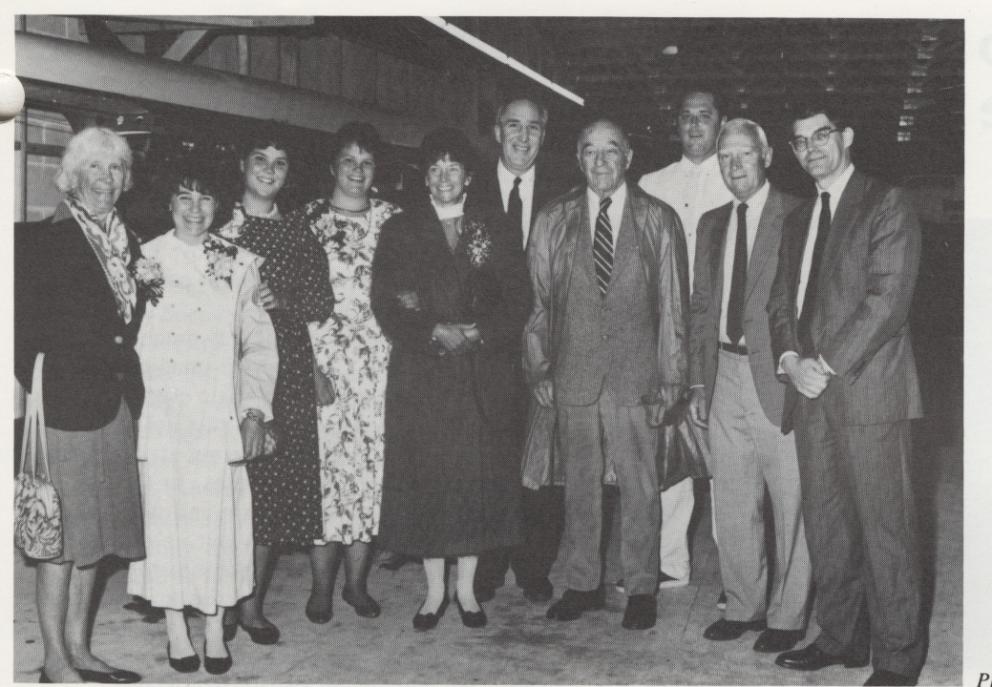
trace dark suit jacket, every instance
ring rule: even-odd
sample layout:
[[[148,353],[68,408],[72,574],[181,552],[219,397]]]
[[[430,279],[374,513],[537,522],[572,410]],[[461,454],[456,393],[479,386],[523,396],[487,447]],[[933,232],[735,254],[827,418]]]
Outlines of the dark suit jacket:
[[[744,308],[744,329],[750,367],[762,409],[771,422],[779,424],[783,410],[784,386],[776,375],[776,363],[773,358],[766,307],[772,282],[776,272],[783,222],[786,216],[800,204],[800,199],[771,187],[762,212],[748,261]],[[690,384],[705,386],[708,403],[712,402],[717,369],[719,333],[725,274],[724,265],[727,231],[733,209],[733,201],[705,213],[699,220],[694,270],[694,286],[691,300],[690,361]]]
[[[55,217],[39,222],[22,224],[15,227],[15,375],[26,390],[30,390],[34,360],[38,352],[45,352],[43,386],[46,426],[63,430],[82,431],[98,429],[114,419],[123,396],[135,418],[140,414],[144,393],[139,362],[134,346],[146,304],[140,290],[130,323],[126,324],[118,313],[115,297],[97,258],[74,218],[57,210]],[[141,256],[138,239],[128,232],[132,263]]]
[[[539,212],[546,203],[569,189],[574,176],[555,169],[539,158],[535,166],[534,195],[532,204],[531,223],[532,228]],[[485,172],[478,172],[474,177],[468,191],[467,206],[472,207],[478,205],[486,208],[486,212],[505,216],[497,173],[498,161],[493,161],[485,167]],[[518,247],[524,248],[522,230],[511,222],[506,222],[502,225],[516,237]]]
[[[805,355],[821,355],[836,374],[820,399],[835,406],[848,424],[879,424],[919,417],[922,413],[915,361],[910,338],[908,316],[916,280],[921,248],[921,234],[915,210],[906,192],[855,170],[839,201],[822,257],[816,306],[811,319],[811,332],[816,351],[802,351],[798,339],[796,305],[801,262],[815,200],[806,201],[786,218],[779,256],[779,263],[768,306],[774,361],[789,350]],[[799,394],[789,385],[783,417],[783,431],[792,426],[792,415]]]

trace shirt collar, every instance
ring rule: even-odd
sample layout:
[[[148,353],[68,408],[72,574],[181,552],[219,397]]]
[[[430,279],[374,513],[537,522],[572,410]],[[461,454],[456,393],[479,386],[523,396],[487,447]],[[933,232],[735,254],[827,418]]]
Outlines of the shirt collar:
[[[836,199],[839,199],[854,172],[854,165],[852,162],[844,171],[828,188],[822,188],[817,184],[818,195],[824,192],[829,193],[832,201],[836,202]]]
[[[762,186],[748,199],[742,202],[747,204],[749,212],[755,211],[760,212],[763,208],[769,195],[770,185],[766,178]],[[735,197],[733,203],[733,211],[736,212],[737,207],[743,203]]]
[[[627,192],[626,180],[610,195],[611,202],[610,209],[621,208],[625,203]],[[595,207],[597,214],[602,198],[587,186],[586,190],[587,194],[587,199],[591,207]]]
[[[436,204],[432,196],[430,196],[430,201],[439,220],[451,219],[464,215],[464,204],[467,197],[467,193],[465,193],[459,203],[442,206]]]
[[[710,172],[715,171],[719,172],[718,158],[715,152],[698,164],[683,155],[678,164],[683,171],[702,172]]]
[[[514,179],[518,176],[506,168],[501,158],[497,165],[497,174],[501,187],[507,187],[512,188]],[[535,169],[536,165],[532,165],[529,169],[520,176],[521,182],[521,186],[525,186],[533,184],[535,173]]]

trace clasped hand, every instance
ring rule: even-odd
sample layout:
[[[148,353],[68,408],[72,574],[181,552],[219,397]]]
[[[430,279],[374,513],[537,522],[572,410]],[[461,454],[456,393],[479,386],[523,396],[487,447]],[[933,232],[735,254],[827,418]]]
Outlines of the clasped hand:
[[[438,323],[434,328],[431,339],[440,346],[442,355],[455,355],[468,352],[476,348],[482,341],[481,333],[474,323]]]
[[[792,384],[801,394],[810,399],[816,399],[822,394],[830,379],[830,374],[826,367],[817,359],[807,357],[803,358],[796,356],[788,356],[783,359],[782,368],[789,377]]]
[[[257,302],[267,311],[275,309],[287,307],[287,303],[285,298],[280,298],[270,287],[266,281],[262,281],[259,286],[257,293]]]
[[[244,451],[244,461],[247,462],[263,454],[265,441],[265,432],[263,422],[253,415],[248,415],[241,421],[240,428]]]

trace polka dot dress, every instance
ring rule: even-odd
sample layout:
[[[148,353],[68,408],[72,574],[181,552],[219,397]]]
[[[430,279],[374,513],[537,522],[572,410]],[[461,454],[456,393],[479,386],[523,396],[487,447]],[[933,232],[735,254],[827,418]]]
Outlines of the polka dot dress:
[[[316,403],[313,376],[313,353],[306,323],[324,321],[333,311],[334,298],[328,277],[326,258],[321,247],[297,215],[282,220],[248,216],[234,234],[223,230],[222,234],[233,242],[263,257],[261,276],[277,296],[288,301],[288,307],[269,311],[276,333],[279,358],[279,371],[273,401],[273,412],[279,432],[279,445],[274,456],[247,463],[252,494],[253,516],[256,545],[308,546],[322,535],[321,487],[318,448]]]

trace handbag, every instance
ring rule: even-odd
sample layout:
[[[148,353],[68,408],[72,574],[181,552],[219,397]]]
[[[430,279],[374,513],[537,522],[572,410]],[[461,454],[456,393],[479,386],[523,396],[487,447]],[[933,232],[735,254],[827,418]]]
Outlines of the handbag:
[[[689,398],[683,398],[665,413],[656,458],[659,487],[663,491],[687,478],[709,478],[710,474],[707,468],[707,463],[710,459],[709,448],[705,431],[692,422],[689,413]]]
[[[14,525],[14,544],[30,558],[41,560],[56,558],[62,554],[63,538],[60,502],[56,489],[50,480],[50,473],[43,402],[42,381],[43,353],[37,353],[34,365],[31,392],[27,395],[25,422],[21,453],[21,471],[16,481],[14,503],[15,512]]]

